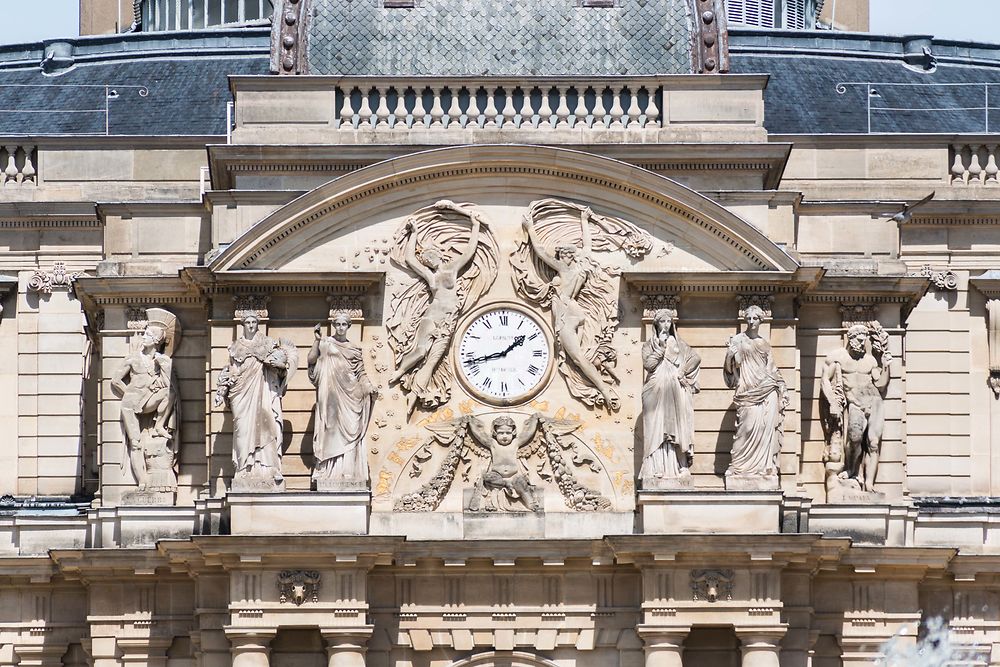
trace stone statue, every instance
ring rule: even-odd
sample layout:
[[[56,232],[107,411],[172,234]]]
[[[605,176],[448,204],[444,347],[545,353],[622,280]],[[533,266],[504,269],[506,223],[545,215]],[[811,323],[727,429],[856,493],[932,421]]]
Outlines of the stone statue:
[[[339,312],[333,319],[334,336],[322,337],[320,323],[314,329],[315,339],[307,358],[309,379],[317,389],[313,449],[316,462],[312,475],[317,490],[334,490],[346,488],[367,488],[369,476],[367,456],[363,444],[378,391],[370,381],[364,367],[362,348],[347,341],[347,332],[351,324],[349,314]]]
[[[281,400],[297,367],[298,353],[293,343],[286,340],[277,341],[259,332],[259,317],[250,313],[242,319],[243,335],[229,346],[230,363],[220,374],[214,401],[216,408],[227,402],[233,417],[233,434],[232,439],[234,470],[232,490],[275,492],[284,490],[284,480],[281,472],[282,418]]]
[[[392,313],[386,322],[396,359],[396,369],[389,384],[400,383],[407,392],[407,403],[410,414],[418,404],[426,409],[433,409],[449,401],[452,373],[447,352],[459,319],[494,282],[497,271],[498,248],[482,214],[471,205],[442,200],[410,216],[396,235],[393,259],[411,270],[418,277],[392,299]],[[469,218],[472,228],[456,221],[455,217]]]
[[[724,379],[728,387],[735,389],[736,427],[730,465],[726,473],[726,489],[731,490],[761,490],[778,489],[778,460],[783,438],[782,432],[784,412],[788,402],[786,385],[774,362],[770,344],[758,334],[764,315],[760,306],[750,305],[745,312],[746,331],[730,338],[724,365]]]
[[[890,378],[891,353],[888,348],[888,334],[877,321],[866,324],[855,324],[847,330],[847,348],[839,348],[828,354],[825,360],[821,380],[821,407],[827,446],[824,456],[827,472],[828,501],[844,500],[853,495],[870,498],[874,491],[884,425],[884,397]]]
[[[674,319],[677,313],[670,309],[662,309],[655,312],[653,319],[654,334],[642,347],[642,360],[647,376],[642,389],[643,461],[640,472],[643,488],[690,486],[691,480],[689,468],[694,446],[694,416],[693,395],[699,391],[698,378],[701,360],[699,355],[677,335]]]
[[[530,482],[527,471],[529,460],[541,479],[557,485],[567,507],[577,511],[605,511],[611,508],[610,500],[577,480],[573,467],[588,466],[593,473],[603,470],[597,460],[578,451],[578,442],[571,434],[581,426],[578,422],[551,419],[536,413],[527,418],[519,429],[513,418],[503,415],[494,419],[489,429],[477,418],[469,416],[445,422],[424,425],[432,434],[432,439],[418,449],[414,458],[417,462],[429,460],[433,455],[429,450],[434,441],[448,449],[435,475],[418,489],[399,498],[394,506],[395,511],[412,512],[434,511],[447,495],[462,463],[468,464],[474,455],[487,461],[482,475],[476,480],[466,510],[471,512],[484,511],[507,512],[542,511],[541,491]],[[410,477],[419,477],[422,469],[411,460]]]
[[[486,511],[494,511],[499,508],[510,509],[509,503],[518,501],[530,511],[542,511],[542,505],[535,486],[529,480],[524,465],[519,457],[525,453],[520,448],[534,440],[541,416],[535,412],[522,426],[518,434],[515,421],[510,416],[501,416],[493,419],[491,431],[487,431],[482,422],[472,417],[464,417],[473,441],[489,453],[490,461],[487,468],[476,482],[468,510],[479,512],[483,498],[487,498]],[[494,497],[495,490],[501,492],[505,496],[499,503]]]
[[[653,247],[649,236],[628,222],[595,214],[589,207],[549,199],[533,202],[521,222],[528,241],[521,242],[511,257],[516,292],[529,300],[551,310],[557,343],[558,367],[566,379],[571,394],[588,405],[618,410],[619,399],[611,384],[620,382],[613,371],[617,356],[612,340],[618,321],[618,269],[602,265],[594,256],[596,251],[622,250],[631,257],[642,257]]]
[[[160,308],[150,308],[146,310],[147,325],[137,347],[111,375],[111,386],[121,397],[120,418],[125,436],[128,460],[140,492],[159,493],[171,493],[177,490],[177,481],[175,469],[179,447],[177,432],[180,422],[180,400],[170,355],[179,343],[180,331],[176,316],[168,311]]]

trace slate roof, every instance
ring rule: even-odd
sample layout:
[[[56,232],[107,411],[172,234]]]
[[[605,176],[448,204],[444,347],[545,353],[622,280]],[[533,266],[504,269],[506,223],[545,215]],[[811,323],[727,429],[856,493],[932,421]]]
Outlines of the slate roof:
[[[419,0],[415,9],[384,8],[378,0],[313,0],[313,16],[309,25],[308,55],[311,74],[350,75],[483,75],[510,76],[533,75],[632,75],[691,72],[691,61],[686,0],[618,0],[613,7],[584,7],[571,0]]]
[[[731,70],[737,73],[767,73],[771,76],[765,93],[765,126],[771,134],[938,133],[985,133],[987,128],[986,88],[989,87],[989,131],[1000,134],[1000,46],[935,41],[930,48],[935,63],[915,57],[905,60],[907,38],[850,33],[730,30]],[[869,101],[871,106],[869,131]]]
[[[66,134],[155,135],[225,135],[226,104],[231,100],[227,77],[232,74],[268,74],[268,27],[228,35],[215,30],[172,34],[169,38],[129,35],[106,38],[73,40],[76,63],[53,74],[44,74],[39,67],[43,54],[42,44],[0,47],[0,135],[62,135]],[[112,93],[106,96],[106,85]]]

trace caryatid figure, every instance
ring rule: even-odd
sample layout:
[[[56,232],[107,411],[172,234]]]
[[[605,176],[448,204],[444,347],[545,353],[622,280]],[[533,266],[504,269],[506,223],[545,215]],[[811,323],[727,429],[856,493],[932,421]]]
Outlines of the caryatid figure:
[[[148,308],[147,313],[147,325],[137,347],[119,366],[111,376],[111,386],[121,397],[120,418],[125,437],[127,457],[140,491],[172,491],[176,489],[176,477],[173,470],[177,454],[176,429],[179,422],[180,401],[173,372],[173,363],[167,351],[173,349],[178,342],[179,334],[175,315],[161,308]]]
[[[654,488],[659,484],[680,484],[690,480],[689,466],[694,444],[694,414],[693,395],[699,391],[698,378],[701,360],[698,354],[677,334],[675,322],[676,310],[662,308],[653,315],[654,334],[642,347],[642,359],[647,378],[642,389],[643,459],[640,477],[644,488]]]
[[[877,471],[884,428],[884,397],[890,378],[891,352],[887,349],[888,335],[878,322],[867,324],[855,324],[848,329],[846,348],[835,349],[825,358],[821,382],[821,392],[827,411],[825,422],[829,445],[826,454],[828,473],[828,491],[841,487],[873,492]]]
[[[337,313],[333,319],[334,336],[323,337],[318,323],[314,330],[314,343],[307,357],[309,378],[317,390],[313,448],[316,461],[312,476],[318,490],[341,487],[367,487],[369,475],[367,458],[363,443],[378,392],[368,377],[364,366],[362,348],[348,341],[347,333],[352,321],[347,313]]]

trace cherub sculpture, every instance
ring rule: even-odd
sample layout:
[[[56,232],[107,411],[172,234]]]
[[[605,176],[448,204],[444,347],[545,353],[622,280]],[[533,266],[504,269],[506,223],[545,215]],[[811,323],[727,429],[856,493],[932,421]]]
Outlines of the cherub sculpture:
[[[523,423],[519,433],[514,419],[508,416],[495,417],[489,432],[480,420],[473,417],[464,418],[474,443],[487,452],[490,460],[488,466],[476,482],[469,506],[469,511],[480,511],[483,498],[487,498],[486,511],[495,511],[501,504],[494,500],[495,491],[501,491],[507,501],[519,501],[531,511],[542,511],[542,505],[537,489],[529,480],[523,459],[530,455],[532,449],[526,446],[534,440],[542,415],[535,413]]]

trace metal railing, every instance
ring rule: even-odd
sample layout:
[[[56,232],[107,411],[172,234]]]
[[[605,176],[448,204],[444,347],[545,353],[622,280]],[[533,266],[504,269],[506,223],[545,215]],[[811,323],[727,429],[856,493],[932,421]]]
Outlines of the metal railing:
[[[892,134],[955,134],[986,134],[1000,130],[1000,83],[906,83],[884,82],[838,82],[835,87],[837,94],[844,95],[852,88],[864,89],[867,133]],[[905,114],[908,125],[906,130],[895,129],[895,123]],[[952,116],[943,122],[931,120],[934,114]],[[880,118],[886,119],[885,127],[878,128]],[[952,125],[942,129],[949,121]],[[991,112],[996,115],[991,122]]]
[[[99,94],[103,91],[102,99],[88,99],[78,100],[81,106],[74,108],[27,108],[16,106],[9,108],[0,108],[0,115],[6,116],[8,120],[19,115],[88,115],[103,115],[103,134],[108,137],[111,132],[111,111],[113,102],[128,92],[144,98],[149,95],[149,88],[143,85],[108,84],[0,84],[0,93],[6,89],[43,89],[57,91],[68,89],[78,89],[91,90]],[[56,132],[62,134],[87,135],[101,134],[101,131],[76,132]],[[100,126],[94,123],[95,128]]]

